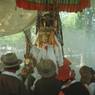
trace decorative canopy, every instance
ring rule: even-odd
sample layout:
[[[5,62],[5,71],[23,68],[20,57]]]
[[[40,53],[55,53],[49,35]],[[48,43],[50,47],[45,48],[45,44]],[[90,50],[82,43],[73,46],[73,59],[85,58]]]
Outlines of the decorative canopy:
[[[48,11],[53,10],[53,1],[55,0],[16,0],[16,5],[21,8],[31,10],[41,10]],[[85,8],[90,7],[90,0],[58,0],[59,7],[58,5],[59,12],[60,11],[65,11],[74,12],[83,10]]]
[[[54,1],[50,0],[0,0],[0,36],[3,36],[13,34],[23,30],[24,29],[29,26],[35,21],[36,21],[37,11],[32,11],[35,10],[52,10],[52,2]],[[61,11],[80,11],[82,9],[90,6],[90,0],[58,0],[59,2],[59,6],[60,4],[59,9]],[[26,10],[22,10],[24,9],[28,9]],[[22,7],[23,9],[21,9]],[[17,8],[18,7],[20,8]]]

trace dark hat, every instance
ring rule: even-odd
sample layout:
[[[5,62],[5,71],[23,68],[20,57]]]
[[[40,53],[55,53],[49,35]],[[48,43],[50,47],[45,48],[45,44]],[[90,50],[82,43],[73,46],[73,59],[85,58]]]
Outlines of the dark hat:
[[[14,53],[8,53],[6,54],[1,56],[1,62],[4,64],[4,68],[12,68],[21,64],[19,63],[22,63],[22,60],[17,58],[16,54]]]
[[[53,61],[48,59],[43,60],[43,58],[40,62],[40,63],[37,64],[37,69],[39,74],[43,77],[49,78],[50,77],[54,76],[56,73],[56,67]]]
[[[88,84],[91,82],[92,76],[92,72],[91,74],[92,69],[89,67],[85,65],[81,67],[79,71],[81,78],[81,82]]]
[[[89,73],[91,73],[92,70],[93,69],[85,65],[81,67],[79,71],[81,76],[83,76]]]

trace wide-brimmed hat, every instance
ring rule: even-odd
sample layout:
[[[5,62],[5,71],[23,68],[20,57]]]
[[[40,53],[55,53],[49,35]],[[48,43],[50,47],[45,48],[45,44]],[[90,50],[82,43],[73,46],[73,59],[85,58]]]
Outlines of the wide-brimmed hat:
[[[1,62],[4,64],[4,68],[12,68],[21,64],[19,63],[22,63],[22,60],[17,58],[16,54],[14,53],[8,53],[6,54],[1,56]]]
[[[37,69],[39,74],[43,77],[48,78],[54,76],[56,73],[56,67],[53,61],[49,59],[44,59],[43,61],[43,58],[40,62],[40,63],[37,64]]]

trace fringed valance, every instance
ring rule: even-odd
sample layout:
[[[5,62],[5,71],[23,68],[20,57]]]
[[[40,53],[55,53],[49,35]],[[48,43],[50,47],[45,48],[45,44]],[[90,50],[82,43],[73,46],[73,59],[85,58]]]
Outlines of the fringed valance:
[[[53,10],[53,0],[16,0],[16,3],[17,7],[24,8],[22,9],[35,10],[39,10],[48,11]],[[65,11],[74,12],[83,10],[85,8],[90,7],[90,0],[59,0],[58,2],[59,6],[58,7],[59,11]]]
[[[49,4],[53,4],[53,0],[26,0],[27,2],[34,3],[38,3]],[[59,2],[58,0],[59,4],[79,4],[80,0],[59,0]]]

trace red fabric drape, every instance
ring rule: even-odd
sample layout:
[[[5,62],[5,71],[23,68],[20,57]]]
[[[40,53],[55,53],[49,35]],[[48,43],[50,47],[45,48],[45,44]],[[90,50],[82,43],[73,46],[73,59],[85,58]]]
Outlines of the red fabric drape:
[[[66,58],[64,58],[64,61],[63,66],[59,67],[58,74],[56,78],[59,80],[65,81],[70,79],[71,78],[70,73],[71,71],[70,64],[73,64]]]
[[[28,0],[16,0],[16,3],[17,7],[18,7],[29,10],[39,10],[48,11],[53,9],[52,4],[48,4],[36,3],[30,3],[26,1]],[[85,8],[90,7],[90,0],[80,0],[80,3],[78,4],[60,4],[59,7],[59,11],[63,11],[74,12],[83,10]]]

